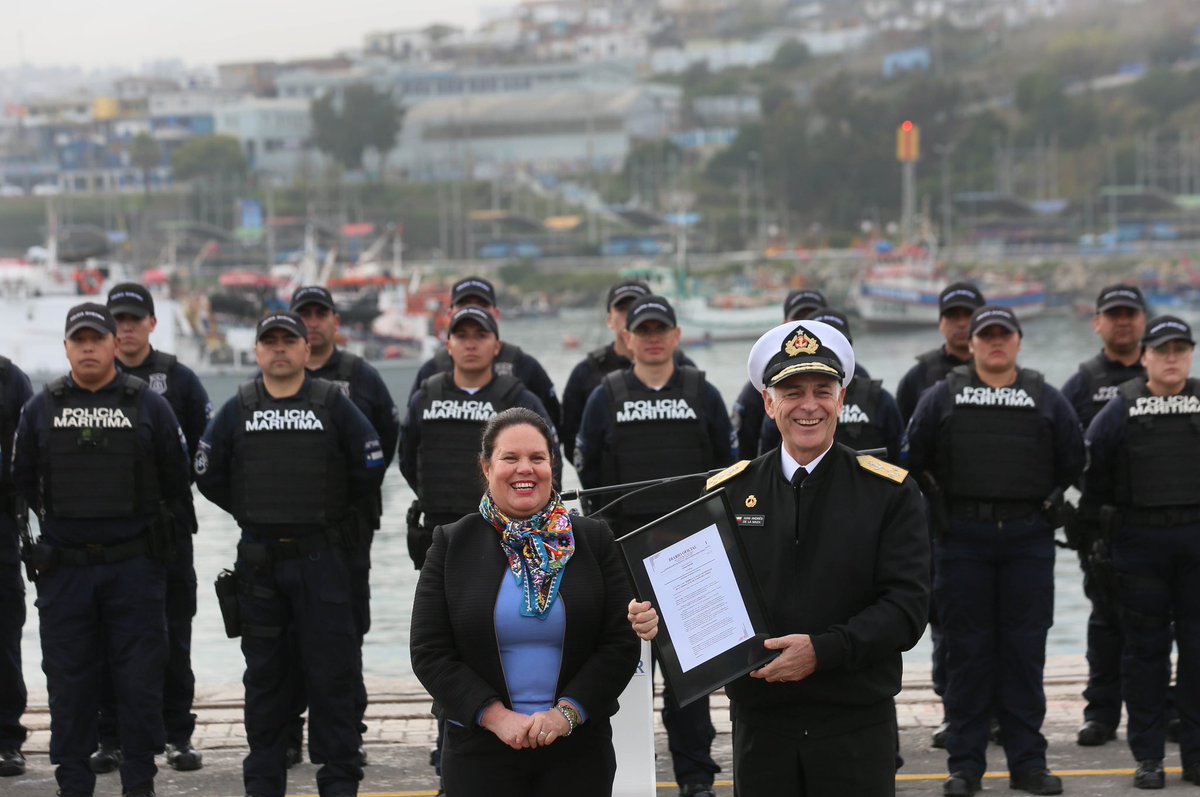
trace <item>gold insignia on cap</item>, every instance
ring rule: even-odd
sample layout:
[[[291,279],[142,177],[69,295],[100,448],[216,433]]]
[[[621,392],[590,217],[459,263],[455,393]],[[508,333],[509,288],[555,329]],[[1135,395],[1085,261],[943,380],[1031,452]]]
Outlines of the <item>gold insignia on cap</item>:
[[[899,484],[903,482],[908,475],[908,471],[872,456],[862,455],[857,457],[858,464],[865,470]]]
[[[745,504],[746,508],[755,508],[758,502],[756,496],[750,494],[745,500]]]
[[[802,354],[806,354],[810,355],[816,353],[820,345],[818,341],[807,333],[807,331],[800,329],[789,339],[784,343],[784,351],[790,356],[798,356]]]
[[[706,491],[714,488],[743,472],[750,464],[751,460],[742,460],[729,467],[709,478],[706,482],[705,487]]]

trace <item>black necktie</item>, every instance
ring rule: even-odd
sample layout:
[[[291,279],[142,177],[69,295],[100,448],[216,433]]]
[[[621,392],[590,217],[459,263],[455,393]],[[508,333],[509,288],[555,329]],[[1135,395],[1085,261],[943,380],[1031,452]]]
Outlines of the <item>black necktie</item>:
[[[795,471],[791,479],[791,485],[795,488],[799,488],[808,475],[808,471],[802,466]]]

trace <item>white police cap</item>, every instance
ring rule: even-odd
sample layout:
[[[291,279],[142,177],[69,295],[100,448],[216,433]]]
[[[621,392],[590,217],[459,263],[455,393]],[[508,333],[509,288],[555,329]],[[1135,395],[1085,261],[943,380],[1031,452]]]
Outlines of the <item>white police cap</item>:
[[[852,346],[843,334],[831,325],[819,321],[793,321],[777,326],[761,336],[751,349],[747,365],[750,381],[759,391],[791,376],[803,373],[822,373],[835,376],[840,379],[843,388],[849,385],[855,370],[855,360]]]

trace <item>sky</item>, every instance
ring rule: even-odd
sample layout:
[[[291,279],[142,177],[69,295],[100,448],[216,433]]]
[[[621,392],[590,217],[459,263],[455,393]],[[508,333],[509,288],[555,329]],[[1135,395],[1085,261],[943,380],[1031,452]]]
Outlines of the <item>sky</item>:
[[[191,66],[243,60],[266,60],[325,55],[339,49],[361,46],[362,36],[369,31],[417,27],[441,21],[473,29],[479,25],[482,10],[509,4],[503,0],[258,0],[3,0],[0,4],[0,66],[12,66],[23,61],[40,65],[76,65],[87,69],[110,66],[133,67],[158,59],[180,59]]]

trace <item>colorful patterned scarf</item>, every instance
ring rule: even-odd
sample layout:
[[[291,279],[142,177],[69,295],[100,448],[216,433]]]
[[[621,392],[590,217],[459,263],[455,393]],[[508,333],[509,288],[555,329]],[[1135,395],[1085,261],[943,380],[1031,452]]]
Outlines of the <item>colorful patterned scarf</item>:
[[[489,493],[484,495],[478,511],[501,534],[501,546],[507,556],[510,570],[523,588],[523,598],[520,612],[522,616],[546,619],[557,595],[563,572],[575,549],[570,515],[555,492],[546,506],[527,520],[510,520],[496,505]]]

